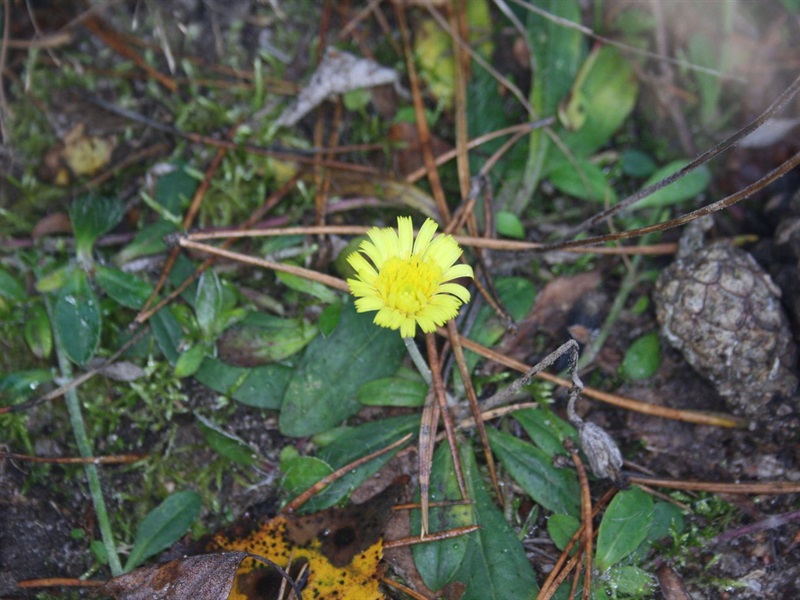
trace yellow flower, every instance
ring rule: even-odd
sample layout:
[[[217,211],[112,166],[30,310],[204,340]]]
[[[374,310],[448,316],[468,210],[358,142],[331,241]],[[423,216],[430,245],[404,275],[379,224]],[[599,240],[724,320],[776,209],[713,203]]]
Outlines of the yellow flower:
[[[370,239],[362,242],[358,251],[348,256],[347,260],[356,272],[357,279],[347,279],[350,290],[357,298],[355,305],[358,312],[378,311],[374,321],[378,326],[398,330],[403,337],[414,337],[417,323],[424,332],[429,333],[456,316],[461,305],[469,301],[470,295],[465,287],[451,281],[464,277],[473,278],[472,268],[464,264],[455,264],[463,252],[451,235],[441,235],[433,239],[438,224],[427,218],[414,241],[411,217],[398,217],[398,228],[373,228],[366,233]]]

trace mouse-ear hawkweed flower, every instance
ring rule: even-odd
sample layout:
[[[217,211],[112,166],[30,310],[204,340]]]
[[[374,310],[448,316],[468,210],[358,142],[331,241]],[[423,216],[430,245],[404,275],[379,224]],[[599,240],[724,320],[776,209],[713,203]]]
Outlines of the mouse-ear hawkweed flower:
[[[380,326],[396,330],[405,338],[413,338],[418,324],[424,333],[429,333],[456,316],[461,305],[469,301],[470,295],[467,288],[452,281],[464,277],[474,277],[470,265],[456,264],[463,251],[451,235],[440,235],[433,239],[438,225],[432,220],[427,218],[414,241],[411,217],[398,217],[398,228],[372,228],[367,233],[369,240],[362,241],[358,251],[349,255],[347,261],[356,271],[356,279],[347,279],[350,290],[357,299],[355,305],[358,312],[378,311],[373,321]]]

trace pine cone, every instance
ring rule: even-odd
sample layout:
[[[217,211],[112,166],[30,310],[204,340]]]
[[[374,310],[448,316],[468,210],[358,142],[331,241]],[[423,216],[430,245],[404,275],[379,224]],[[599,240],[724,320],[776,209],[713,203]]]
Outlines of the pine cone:
[[[795,373],[796,349],[785,313],[779,301],[780,292],[768,275],[747,252],[721,241],[701,248],[702,234],[695,229],[684,235],[677,258],[659,277],[654,292],[657,316],[665,338],[680,351],[693,368],[712,383],[734,413],[752,417],[768,418],[759,411],[779,393],[784,399],[794,396],[798,383]]]

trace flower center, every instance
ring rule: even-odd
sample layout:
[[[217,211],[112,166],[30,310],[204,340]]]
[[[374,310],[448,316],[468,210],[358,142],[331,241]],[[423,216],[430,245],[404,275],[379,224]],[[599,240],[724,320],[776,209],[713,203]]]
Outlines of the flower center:
[[[427,305],[429,301],[436,292],[443,276],[442,270],[434,263],[422,260],[417,256],[413,255],[407,259],[395,257],[389,259],[380,270],[376,287],[387,305],[398,310],[407,315],[412,315],[416,314]]]

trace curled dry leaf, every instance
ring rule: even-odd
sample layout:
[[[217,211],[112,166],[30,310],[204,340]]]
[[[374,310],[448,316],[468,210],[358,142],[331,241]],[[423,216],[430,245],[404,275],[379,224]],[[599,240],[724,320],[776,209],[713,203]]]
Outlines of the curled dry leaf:
[[[201,555],[174,560],[165,563],[146,566],[112,579],[97,590],[97,595],[105,597],[110,596],[118,600],[226,600],[231,590],[237,569],[242,560],[249,555],[245,552],[224,552],[222,553]]]
[[[395,70],[384,67],[369,59],[359,58],[352,54],[329,47],[306,87],[301,91],[294,103],[287,107],[274,123],[274,127],[291,127],[317,106],[328,98],[357,89],[389,84],[398,85],[399,75]]]

